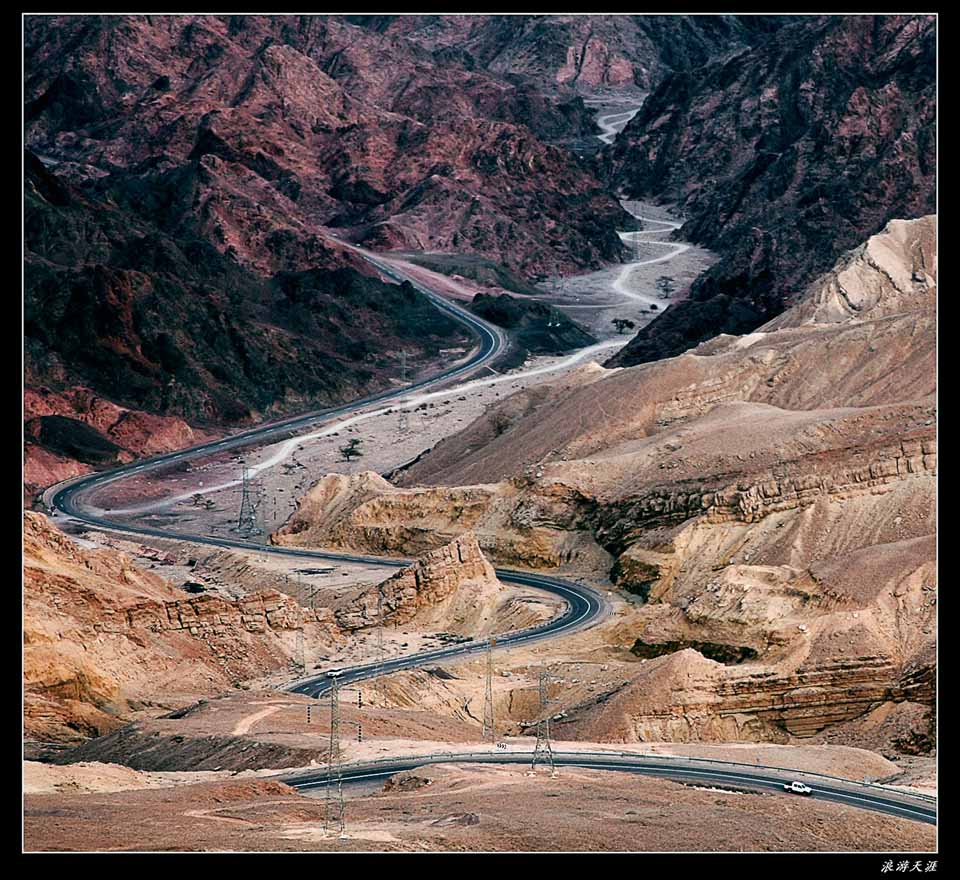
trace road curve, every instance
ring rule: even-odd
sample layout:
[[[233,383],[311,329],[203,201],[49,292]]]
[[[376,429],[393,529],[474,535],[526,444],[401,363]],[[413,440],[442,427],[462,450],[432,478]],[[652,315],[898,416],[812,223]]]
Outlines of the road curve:
[[[71,480],[48,489],[43,495],[48,506],[80,521],[113,531],[298,558],[350,561],[392,568],[402,567],[410,561],[274,546],[220,537],[215,538],[117,522],[86,511],[83,498],[96,489],[130,476],[213,453],[261,442],[377,403],[395,399],[463,375],[499,354],[508,343],[502,331],[443,298],[370,255],[364,256],[382,272],[399,281],[409,281],[440,309],[468,327],[480,340],[479,350],[465,363],[403,388],[385,392],[349,403],[265,424],[230,437],[132,463],[125,466]],[[533,587],[562,597],[567,606],[562,614],[542,624],[498,636],[497,650],[571,633],[596,623],[606,606],[599,591],[577,583],[533,573],[496,568],[497,577],[508,583]],[[799,773],[768,769],[765,778],[748,774],[748,770],[702,769],[659,764],[647,756],[586,756],[582,753],[556,753],[556,764],[668,776],[673,778],[742,784],[747,773],[749,784],[778,790]],[[814,788],[814,796],[931,823],[936,822],[936,807],[920,800],[904,804],[902,793],[858,794],[833,782],[831,787]],[[473,641],[342,670],[338,680],[348,684],[385,673],[484,651],[485,641]],[[457,760],[453,755],[390,759],[376,764],[344,768],[344,782],[377,778],[426,764]],[[286,690],[318,697],[329,688],[326,672],[288,684]],[[460,760],[495,763],[527,763],[529,755],[514,752],[461,755]],[[285,778],[295,787],[306,789],[326,784],[324,772]]]
[[[224,438],[173,452],[138,460],[127,465],[61,483],[43,493],[49,507],[61,510],[78,519],[91,522],[84,514],[78,500],[78,495],[120,480],[125,477],[210,454],[266,441],[288,432],[304,429],[318,422],[328,420],[374,404],[401,398],[415,391],[444,383],[470,372],[502,353],[510,343],[502,330],[443,298],[395,269],[370,258],[370,262],[385,274],[399,281],[408,281],[431,300],[436,307],[468,328],[479,340],[479,348],[466,362],[401,388],[382,392],[344,404],[266,423]],[[127,529],[121,523],[111,523],[112,528]],[[149,534],[161,534],[160,530],[151,530]],[[94,524],[107,525],[102,520]]]
[[[354,555],[268,545],[236,539],[198,535],[110,520],[109,511],[91,512],[83,503],[94,491],[125,478],[217,452],[272,440],[277,436],[362,409],[371,404],[402,397],[461,376],[497,356],[509,343],[503,331],[447,300],[372,255],[362,251],[364,257],[382,273],[398,281],[409,281],[439,308],[473,332],[481,342],[478,350],[467,362],[410,385],[341,405],[278,421],[271,422],[230,437],[138,461],[125,466],[67,481],[45,491],[44,498],[49,507],[87,524],[118,532],[298,558],[335,560],[396,568],[409,564],[411,560]],[[563,598],[566,610],[545,623],[497,636],[499,649],[555,637],[593,624],[606,607],[599,592],[587,586],[539,574],[496,568],[496,574],[503,582],[533,587]],[[485,649],[484,641],[472,641],[425,652],[384,660],[383,664],[370,664],[345,670],[340,681],[358,681],[381,674],[459,656],[466,656]],[[329,687],[325,672],[290,684],[285,689],[314,696],[321,696]]]
[[[811,798],[839,803],[936,825],[937,808],[935,799],[834,777],[798,771],[721,761],[672,756],[657,756],[615,752],[572,752],[554,751],[555,765],[657,776],[684,782],[784,793],[783,786],[797,779],[805,781],[812,790]],[[531,764],[533,751],[489,751],[485,752],[455,752],[382,759],[378,761],[343,765],[342,785],[360,784],[431,764],[452,763]],[[277,778],[303,792],[328,785],[326,769],[284,775]]]

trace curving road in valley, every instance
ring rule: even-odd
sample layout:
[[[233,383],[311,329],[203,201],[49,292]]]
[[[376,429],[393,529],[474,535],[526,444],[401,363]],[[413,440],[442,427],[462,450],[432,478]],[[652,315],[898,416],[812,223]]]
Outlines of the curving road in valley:
[[[359,417],[372,406],[406,398],[413,392],[428,392],[457,379],[464,379],[507,349],[509,342],[504,332],[434,292],[370,252],[354,248],[386,277],[409,282],[442,311],[461,323],[479,340],[477,350],[464,362],[418,382],[342,405],[268,423],[219,440],[139,461],[112,470],[79,477],[50,488],[42,495],[47,506],[85,524],[110,531],[304,559],[335,560],[398,568],[409,561],[267,545],[248,541],[183,533],[160,528],[136,525],[111,519],[111,511],[97,508],[94,496],[100,489],[130,477],[223,451],[275,442],[287,436],[296,444],[306,438],[292,438],[290,433],[352,415]],[[782,785],[804,775],[793,771],[704,762],[617,753],[556,752],[557,765],[665,776],[675,779],[783,791]],[[504,582],[538,589],[563,598],[566,608],[559,616],[536,626],[497,636],[497,651],[569,634],[597,623],[608,609],[600,590],[567,580],[529,572],[497,568],[497,576]],[[936,822],[936,802],[894,790],[824,777],[830,781],[814,786],[813,796],[930,823]],[[344,766],[344,783],[368,781],[427,764],[460,760],[475,763],[529,763],[531,752],[494,752],[446,753],[438,755],[389,758],[379,762]],[[429,651],[338,670],[340,683],[352,683],[402,669],[473,655],[486,649],[485,641],[468,641]],[[287,684],[286,690],[318,697],[329,689],[328,671]],[[671,247],[670,253],[646,262],[665,262],[688,248],[684,245],[642,238],[663,229],[620,234],[625,241],[637,240]],[[325,770],[284,776],[291,785],[306,790],[327,784]],[[602,141],[609,143],[634,112],[604,116]],[[615,285],[618,292],[634,299],[642,299],[623,285],[635,262],[625,266]],[[620,344],[612,341],[578,353],[567,361],[573,362],[593,350]],[[516,379],[516,375],[482,380],[487,384]],[[530,372],[544,372],[562,367],[563,362]],[[677,228],[671,221],[653,221],[665,228]],[[234,480],[206,492],[237,484]],[[475,383],[456,386],[461,391]]]

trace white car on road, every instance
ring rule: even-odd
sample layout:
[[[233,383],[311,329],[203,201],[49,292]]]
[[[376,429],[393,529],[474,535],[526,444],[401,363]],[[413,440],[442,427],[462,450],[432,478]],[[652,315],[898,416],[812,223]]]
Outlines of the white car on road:
[[[786,791],[802,795],[809,795],[812,793],[812,789],[797,780],[791,783],[783,786]]]

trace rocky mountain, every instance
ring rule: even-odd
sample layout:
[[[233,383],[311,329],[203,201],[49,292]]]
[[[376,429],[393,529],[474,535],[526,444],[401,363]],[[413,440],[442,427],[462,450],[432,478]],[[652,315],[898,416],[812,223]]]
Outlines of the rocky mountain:
[[[936,26],[931,16],[835,16],[809,18],[778,29],[756,46],[695,70],[674,72],[660,84],[601,159],[604,176],[627,195],[675,202],[687,218],[680,235],[720,253],[723,259],[693,285],[689,298],[668,308],[611,361],[616,365],[629,365],[677,354],[720,332],[744,333],[775,316],[796,299],[815,276],[828,270],[841,253],[881,230],[890,219],[917,217],[936,210]]]
[[[168,230],[189,229],[257,269],[301,270],[316,266],[320,226],[348,229],[356,240],[380,247],[450,248],[481,253],[528,272],[591,267],[620,255],[615,228],[625,218],[618,204],[573,156],[541,143],[528,125],[530,104],[509,113],[511,86],[438,60],[409,41],[378,34],[337,17],[135,17],[32,18],[27,31],[27,143],[41,156],[56,160],[74,180],[84,179],[147,211]]]
[[[400,486],[357,476],[338,478],[336,493],[312,491],[287,528],[284,542],[383,553],[425,552],[471,529],[486,554],[499,564],[594,571],[644,603],[610,630],[609,641],[650,660],[635,682],[617,685],[616,698],[569,706],[570,734],[590,739],[746,739],[786,742],[801,736],[908,752],[930,749],[935,668],[936,542],[936,217],[892,222],[815,281],[792,309],[750,335],[722,335],[679,357],[612,371],[589,365],[559,383],[518,392],[436,447],[400,475]],[[690,692],[679,712],[675,694]]]
[[[26,248],[24,308],[27,460],[25,492],[78,472],[197,442],[208,432],[267,415],[339,401],[387,385],[395,369],[395,353],[404,347],[424,359],[435,357],[439,348],[468,339],[460,326],[436,310],[409,285],[386,284],[349,266],[260,274],[185,230],[168,232],[112,199],[85,192],[50,172],[33,154],[27,153],[25,205]],[[327,250],[328,265],[337,262]]]
[[[515,79],[527,78],[550,91],[562,86],[583,94],[599,90],[650,89],[671,71],[696,68],[714,58],[754,44],[789,20],[780,16],[639,16],[611,15],[419,16],[348,16],[351,22],[380,34],[400,36],[439,57],[455,60],[467,68]]]

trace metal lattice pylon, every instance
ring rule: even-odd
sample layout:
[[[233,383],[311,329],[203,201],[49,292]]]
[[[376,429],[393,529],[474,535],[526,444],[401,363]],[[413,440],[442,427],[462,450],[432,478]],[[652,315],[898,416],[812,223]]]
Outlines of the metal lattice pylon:
[[[483,738],[492,742],[496,742],[496,735],[492,689],[493,667],[493,649],[496,643],[496,639],[491,637],[487,642],[486,657],[486,670],[485,697],[483,721]]]
[[[403,408],[407,405],[407,401],[401,399],[398,414],[398,435],[402,438],[406,436],[409,432],[409,427],[408,412]],[[406,350],[401,350],[401,384],[404,388],[407,383],[407,354]]]
[[[328,753],[327,772],[325,829],[329,831],[335,828],[341,837],[344,833],[344,805],[342,787],[342,756],[339,733],[340,720],[339,703],[339,672],[327,673],[331,681],[330,692],[330,733]],[[336,787],[336,796],[334,796],[334,783]]]
[[[242,466],[241,481],[241,502],[236,531],[247,538],[263,533],[258,524],[257,513],[262,497],[261,485],[258,479],[250,476],[250,471],[244,462]]]
[[[377,642],[376,646],[377,654],[377,678],[381,677],[383,673],[384,655],[383,628],[384,628],[383,612],[383,592],[382,585],[378,585],[377,602]]]
[[[537,739],[531,765],[530,774],[534,773],[539,760],[549,764],[552,777],[557,775],[550,738],[550,718],[547,709],[550,702],[547,690],[548,680],[550,676],[547,670],[542,667],[540,672],[539,687],[540,715],[536,725]]]

